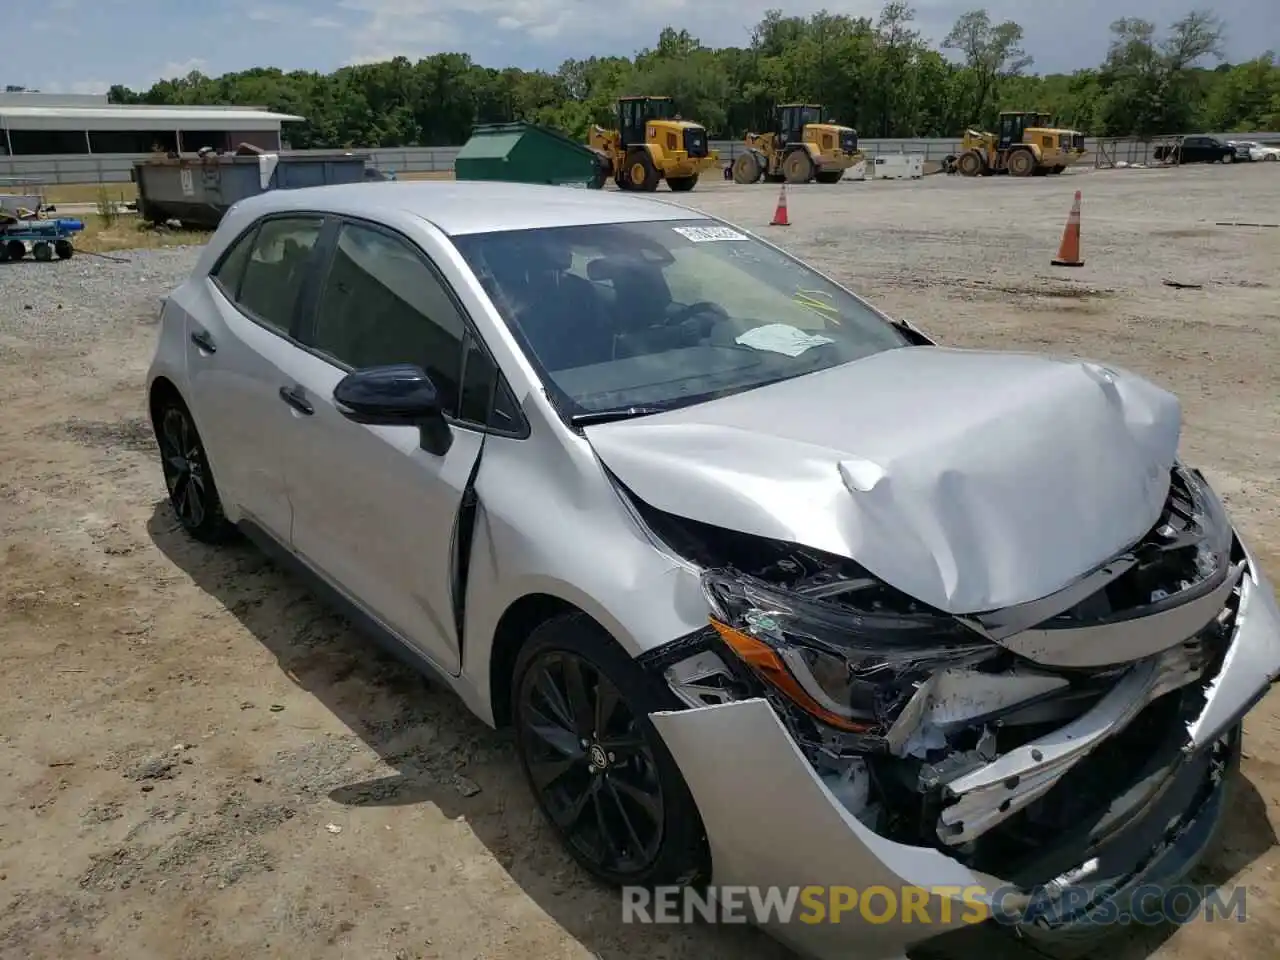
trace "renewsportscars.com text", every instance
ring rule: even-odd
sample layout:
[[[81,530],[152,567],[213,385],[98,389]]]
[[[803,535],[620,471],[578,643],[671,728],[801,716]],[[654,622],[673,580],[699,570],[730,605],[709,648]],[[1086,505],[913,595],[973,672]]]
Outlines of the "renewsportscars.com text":
[[[995,888],[948,886],[895,888],[808,885],[788,887],[721,886],[695,890],[685,887],[623,887],[622,916],[623,923],[666,924],[702,922],[735,923],[888,923],[953,926],[991,921],[1012,924],[1088,913],[1088,923],[1103,925],[1120,924],[1155,925],[1167,922],[1184,924],[1196,919],[1245,921],[1247,892],[1243,886],[1221,888],[1187,885],[1138,887],[1129,902],[1129,910],[1122,912],[1094,887],[1065,887],[1049,895],[1007,887]]]

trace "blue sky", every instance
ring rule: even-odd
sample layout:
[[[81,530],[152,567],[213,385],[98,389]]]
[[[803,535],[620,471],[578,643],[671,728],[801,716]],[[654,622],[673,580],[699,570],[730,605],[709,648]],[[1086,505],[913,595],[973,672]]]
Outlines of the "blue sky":
[[[661,0],[619,5],[587,0],[286,0],[199,2],[195,0],[38,0],[5,17],[7,38],[21,35],[27,42],[8,42],[0,59],[0,84],[19,84],[51,92],[103,92],[112,82],[143,89],[159,78],[182,75],[193,69],[212,74],[265,65],[326,71],[345,64],[405,55],[413,59],[444,50],[463,50],[483,65],[555,68],[563,59],[598,54],[628,54],[653,43],[664,24],[684,27],[710,45],[745,45],[750,27],[770,5],[798,15],[824,6],[832,12],[875,16],[883,0],[809,0],[785,5],[776,0]],[[1043,5],[1009,0],[917,0],[917,23],[927,36],[939,41],[960,12],[984,5],[994,18],[1015,18],[1026,29],[1026,46],[1039,71],[1065,71],[1098,62],[1106,52],[1109,22],[1121,15],[1144,17],[1163,25],[1185,13],[1196,0],[1079,0]],[[1280,47],[1280,18],[1273,13],[1278,0],[1218,0],[1212,6],[1226,22],[1228,59],[1241,60]]]

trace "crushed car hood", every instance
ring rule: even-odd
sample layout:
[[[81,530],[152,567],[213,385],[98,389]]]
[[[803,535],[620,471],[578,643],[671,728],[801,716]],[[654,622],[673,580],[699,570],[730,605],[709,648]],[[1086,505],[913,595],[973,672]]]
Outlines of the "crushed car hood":
[[[639,498],[664,511],[733,530],[789,541],[852,559],[889,584],[942,611],[960,615],[993,610],[1045,597],[1095,568],[1145,535],[1161,514],[1179,441],[1182,411],[1174,395],[1133,374],[1078,360],[1009,352],[986,352],[923,346],[889,350],[852,363],[673,411],[587,427],[584,433],[606,467]]]

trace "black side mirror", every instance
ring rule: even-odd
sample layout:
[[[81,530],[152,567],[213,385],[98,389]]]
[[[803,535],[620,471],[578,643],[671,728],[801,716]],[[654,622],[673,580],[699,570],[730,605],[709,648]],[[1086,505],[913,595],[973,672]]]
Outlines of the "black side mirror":
[[[420,367],[409,363],[360,369],[349,374],[336,385],[333,396],[339,413],[356,423],[385,426],[414,426],[419,428],[422,448],[436,455],[442,455],[449,450],[453,439],[452,432],[445,419],[438,391],[428,376]]]

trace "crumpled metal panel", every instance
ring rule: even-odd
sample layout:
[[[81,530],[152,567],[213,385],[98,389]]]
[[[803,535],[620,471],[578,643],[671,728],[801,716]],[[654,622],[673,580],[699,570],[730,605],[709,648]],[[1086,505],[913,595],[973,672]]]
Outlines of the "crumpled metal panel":
[[[1236,632],[1221,669],[1206,690],[1206,705],[1189,729],[1192,748],[1197,749],[1212,743],[1230,725],[1239,720],[1241,712],[1252,705],[1280,675],[1280,614],[1273,588],[1253,554],[1240,538],[1248,565],[1243,578],[1239,610],[1236,615]]]
[[[1124,663],[1156,654],[1197,633],[1218,617],[1240,578],[1236,575],[1226,577],[1218,587],[1197,598],[1160,612],[1099,625],[1093,624],[1077,628],[1029,629],[1000,641],[1005,648],[1034,662],[1061,667],[1089,667]]]
[[[704,821],[711,850],[715,885],[797,886],[851,886],[860,891],[879,885],[887,887],[900,899],[904,886],[932,891],[925,907],[930,923],[901,923],[901,912],[887,923],[866,923],[855,909],[836,923],[775,923],[765,927],[773,936],[816,960],[882,960],[903,957],[908,948],[957,926],[974,911],[962,901],[960,890],[980,887],[989,893],[1003,882],[969,869],[936,850],[899,844],[879,836],[848,813],[817,776],[765,700],[751,699],[695,709],[651,714],[651,718],[686,779]],[[942,887],[956,888],[944,912]]]
[[[673,411],[586,428],[587,437],[601,459],[637,496],[659,509],[734,530],[795,542],[853,559],[886,582],[937,609],[960,615],[1027,603],[1061,589],[1141,538],[1160,517],[1178,444],[1182,414],[1176,397],[1135,375],[1081,361],[1027,354],[957,350],[930,346],[898,348],[820,372]]]
[[[1142,709],[1166,692],[1192,681],[1204,669],[1194,645],[1175,647],[1133,666],[1094,707],[1055,731],[1010,750],[991,763],[967,773],[946,785],[946,794],[956,800],[941,811],[938,827],[939,839],[950,845],[964,844],[988,831],[1051,790],[1072,767],[1079,763],[1104,741],[1120,732],[1141,713]]]

